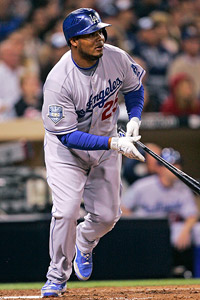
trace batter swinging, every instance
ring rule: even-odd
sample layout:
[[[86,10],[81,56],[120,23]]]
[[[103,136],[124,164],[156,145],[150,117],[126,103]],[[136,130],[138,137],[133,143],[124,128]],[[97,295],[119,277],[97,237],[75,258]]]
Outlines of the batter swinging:
[[[71,49],[65,54],[49,73],[44,88],[44,102],[42,113],[45,130],[45,136],[44,149],[48,183],[52,191],[53,206],[50,233],[50,252],[51,262],[47,274],[47,281],[41,291],[43,297],[61,295],[66,289],[66,283],[72,273],[72,262],[74,257],[74,267],[77,277],[82,280],[87,280],[92,272],[92,251],[102,236],[112,229],[120,217],[120,181],[121,153],[128,157],[144,161],[143,157],[133,144],[140,139],[139,129],[144,97],[143,87],[141,81],[145,72],[140,65],[136,64],[126,52],[116,47],[104,43],[107,36],[105,28],[111,25],[102,22],[99,15],[94,9],[82,8],[71,12],[64,21],[63,26],[64,35]],[[118,138],[117,133],[117,121],[119,112],[118,95],[119,90],[123,93],[130,121],[128,122],[126,137]],[[87,215],[83,222],[76,226],[79,215],[79,208],[83,198]]]

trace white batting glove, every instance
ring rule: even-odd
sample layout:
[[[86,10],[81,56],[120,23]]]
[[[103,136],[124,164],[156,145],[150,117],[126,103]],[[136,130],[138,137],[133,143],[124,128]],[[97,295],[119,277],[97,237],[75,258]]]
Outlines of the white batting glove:
[[[129,158],[139,160],[143,162],[145,161],[145,159],[137,149],[134,145],[134,143],[140,140],[141,136],[136,136],[138,137],[112,137],[110,143],[110,149],[116,150],[124,155]]]
[[[126,127],[127,127],[126,133],[126,137],[131,137],[131,136],[135,137],[139,135],[139,130],[141,122],[139,119],[140,118],[134,117],[127,123]]]

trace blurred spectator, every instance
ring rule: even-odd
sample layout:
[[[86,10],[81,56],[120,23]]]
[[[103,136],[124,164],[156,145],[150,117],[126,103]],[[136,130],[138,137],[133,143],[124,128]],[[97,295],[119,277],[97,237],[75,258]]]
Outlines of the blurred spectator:
[[[33,2],[35,1],[29,0],[11,0],[10,6],[9,9],[14,16],[21,18],[24,22],[28,16],[30,12],[33,8]],[[7,2],[9,2],[8,0]]]
[[[187,0],[183,0],[179,1],[180,10],[181,10],[183,24],[185,24],[193,21],[194,20],[195,12],[196,14],[195,7],[195,2],[197,1],[193,0],[195,1]]]
[[[105,23],[112,24],[112,26],[108,27],[107,30],[107,39],[106,43],[119,47],[127,52],[130,52],[130,47],[129,43],[126,38],[126,34],[122,27],[118,25],[118,24],[115,17],[106,17],[104,20]]]
[[[29,72],[37,72],[39,75],[40,70],[39,69],[38,59],[37,57],[39,49],[32,48],[33,44],[30,44],[28,47],[32,49],[32,51],[30,52],[26,51],[28,50],[27,46],[30,40],[28,36],[26,34],[25,28],[21,28],[17,30],[9,35],[8,38],[11,42],[13,42],[15,49],[15,51],[18,51],[21,56],[21,64],[23,65],[24,71]],[[37,51],[34,53],[33,53],[33,49]]]
[[[14,46],[16,51],[18,51],[22,56],[24,49],[24,47],[25,43],[23,34],[21,33],[19,29],[15,31],[8,36],[9,41],[13,42],[13,46]]]
[[[50,20],[54,22],[55,21],[61,16],[61,11],[62,13],[61,9],[60,0],[51,0],[50,2],[49,0],[46,6],[46,13],[48,16]]]
[[[15,105],[16,115],[19,117],[36,118],[41,117],[42,99],[42,92],[41,83],[39,78],[37,74],[31,73],[27,73],[29,74],[24,74],[21,79],[21,87],[22,95],[20,99]]]
[[[25,23],[22,27],[13,33],[9,36],[9,39],[14,41],[20,45],[20,43],[23,43],[23,65],[26,70],[26,72],[33,72],[38,74],[40,73],[39,58],[40,48],[41,50],[42,45],[41,41],[35,35],[33,25],[32,27],[30,23]]]
[[[101,15],[114,16],[116,16],[119,11],[127,10],[128,9],[133,6],[133,1],[131,0],[96,0],[96,7],[98,11],[101,11]]]
[[[157,174],[138,180],[129,187],[122,200],[122,208],[123,216],[135,216],[145,218],[168,217],[171,231],[170,238],[171,236],[171,243],[181,257],[184,250],[190,248],[192,243],[200,245],[199,232],[199,225],[197,222],[199,217],[199,213],[194,196],[190,189],[183,183],[171,172],[163,165],[158,165],[157,170]],[[176,167],[181,168],[181,160],[180,153],[171,148],[166,148],[161,151],[161,156]]]
[[[28,9],[31,8],[26,6],[31,3],[28,0],[26,4],[25,1],[19,0],[20,1],[6,0],[1,0],[0,3],[0,41],[1,41],[7,38],[8,35],[20,27],[20,26],[24,20],[25,17],[22,13],[20,16],[19,11],[18,11],[12,8],[14,4],[16,9],[17,4],[18,6],[19,7],[23,1],[24,3],[24,7]],[[18,5],[17,3],[15,2],[18,2]]]
[[[82,0],[80,1],[81,0],[77,1],[77,8],[83,7],[82,8],[86,7],[90,7],[94,9],[96,8],[96,1],[94,0]]]
[[[1,84],[0,95],[0,121],[4,121],[8,119],[13,118],[15,115],[14,105],[19,99],[21,95],[20,80],[20,76],[22,72],[22,48],[19,52],[19,48],[15,47],[15,43],[10,40],[4,40],[0,45],[0,80]]]
[[[164,113],[179,116],[186,116],[192,114],[200,114],[200,100],[197,99],[194,86],[194,83],[191,77],[184,73],[183,73],[175,75],[171,80],[170,85],[170,94],[167,98],[163,103],[161,107],[160,111]]]
[[[179,46],[179,50],[180,50],[181,32],[181,28],[183,24],[183,17],[182,12],[180,7],[180,3],[179,2],[175,5],[170,7],[169,10],[169,26],[168,24],[169,35],[176,40]]]
[[[166,11],[168,8],[168,2],[170,1],[156,0],[134,0],[134,6],[136,13],[139,19],[140,18],[145,17],[149,15],[154,11]]]
[[[29,17],[29,21],[33,27],[34,28],[35,36],[41,40],[43,43],[46,34],[48,31],[52,29],[55,24],[57,20],[57,10],[54,15],[51,10],[48,10],[48,4],[45,6],[41,6],[32,11]]]
[[[185,218],[189,215],[195,216],[195,220],[198,215],[197,208],[195,203],[193,194],[188,187],[184,184],[170,171],[163,165],[157,162],[156,174],[147,177],[139,180],[129,187],[122,200],[122,210],[124,215],[129,215],[145,217],[151,216],[154,217],[160,216],[161,217],[171,217],[176,220],[180,220],[180,218]],[[171,148],[164,148],[161,152],[161,157],[181,170],[182,163],[180,153]]]
[[[117,26],[121,32],[123,32],[124,37],[124,41],[126,49],[128,49],[128,52],[133,54],[134,49],[135,47],[136,39],[135,35],[137,19],[133,9],[132,6],[128,7],[125,8],[118,11],[118,12],[115,16],[117,24]]]
[[[145,61],[147,67],[148,75],[146,82],[146,86],[149,94],[149,98],[152,103],[152,107],[153,111],[159,111],[160,105],[167,95],[167,84],[166,75],[167,69],[173,58],[173,54],[164,47],[162,43],[162,35],[157,33],[157,28],[160,24],[155,23],[152,18],[148,17],[144,17],[138,20],[138,31],[137,36],[138,40],[133,54],[141,58]]]
[[[168,77],[169,81],[177,74],[184,73],[189,75],[193,80],[195,85],[195,91],[197,99],[200,95],[200,86],[199,82],[200,74],[200,41],[199,39],[200,37],[196,27],[192,25],[191,25],[189,26],[188,26],[182,30],[182,53],[176,56],[176,57],[169,66],[168,73]]]
[[[63,32],[57,32],[51,35],[49,43],[44,46],[40,53],[40,76],[43,83],[44,83],[48,74],[52,68],[65,53],[69,48],[64,37]]]
[[[170,32],[170,25],[171,19],[169,14],[165,12],[159,11],[155,11],[151,13],[150,16],[155,24],[156,24],[155,29],[156,34],[159,36],[160,42],[164,49],[166,49],[173,55],[177,54],[179,51],[179,43],[175,38]]]
[[[198,33],[200,33],[200,14],[198,14],[195,18],[194,23],[197,29]],[[200,1],[199,0],[199,2],[200,2]]]
[[[65,16],[72,11],[79,8],[84,7],[89,7],[94,9],[98,11],[99,11],[96,6],[96,4],[97,0],[63,0],[63,11],[65,12]],[[100,1],[104,2],[103,0]],[[67,10],[67,14],[66,12]],[[101,12],[101,9],[100,10]]]

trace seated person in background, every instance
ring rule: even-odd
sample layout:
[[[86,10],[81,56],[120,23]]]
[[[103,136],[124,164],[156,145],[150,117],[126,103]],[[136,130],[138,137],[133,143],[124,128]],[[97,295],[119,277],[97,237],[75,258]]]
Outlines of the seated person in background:
[[[19,101],[15,104],[15,108],[16,114],[18,117],[37,118],[41,116],[42,98],[42,92],[41,83],[39,78],[37,74],[33,73],[27,73],[22,76],[21,81],[21,85],[22,95]]]
[[[192,114],[200,114],[200,100],[197,99],[194,87],[194,83],[192,78],[188,75],[184,73],[180,73],[171,79],[170,86],[170,93],[169,97],[165,100],[161,106],[160,111],[165,114],[172,114],[178,116],[186,116]]]
[[[136,181],[137,180],[152,174],[156,173],[158,165],[156,160],[152,156],[147,153],[141,148],[141,150],[139,147],[139,151],[145,156],[145,163],[141,163],[141,162],[136,160],[132,160],[128,158],[123,159],[122,175],[127,184],[129,185]],[[161,155],[160,154],[161,152],[161,148],[159,145],[152,143],[146,143],[147,147],[148,147],[157,154]]]
[[[195,229],[195,227],[199,217],[198,209],[192,191],[171,172],[163,165],[158,165],[157,174],[149,176],[139,180],[130,186],[122,198],[122,216],[137,216],[145,218],[150,217],[152,218],[157,217],[166,217],[169,219],[171,243],[175,250],[180,253],[191,247],[191,241],[195,243],[195,240],[200,240],[198,237],[199,233],[196,232],[200,229]],[[180,169],[181,167],[181,158],[179,152],[171,148],[164,148],[161,153],[161,157],[175,166]]]
[[[15,113],[14,106],[19,99],[21,95],[20,84],[20,79],[21,73],[23,69],[22,64],[22,58],[23,50],[19,50],[14,42],[10,40],[4,40],[0,45],[0,80],[1,84],[0,93],[0,122],[6,121],[15,117]]]

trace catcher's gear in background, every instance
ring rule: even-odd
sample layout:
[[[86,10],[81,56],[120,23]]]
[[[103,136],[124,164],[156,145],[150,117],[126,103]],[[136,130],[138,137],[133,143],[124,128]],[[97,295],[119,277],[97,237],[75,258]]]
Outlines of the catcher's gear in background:
[[[89,34],[99,30],[102,29],[105,39],[106,41],[107,35],[105,28],[106,27],[111,26],[111,24],[103,23],[99,15],[95,10],[87,8],[80,8],[73,12],[69,15],[66,18],[63,23],[63,31],[66,39],[69,45],[69,42],[70,38],[78,36],[83,35]]]

